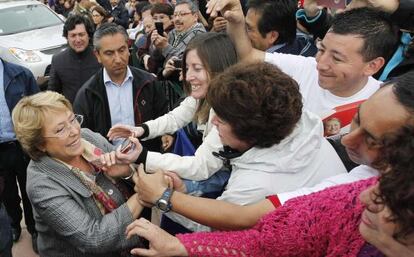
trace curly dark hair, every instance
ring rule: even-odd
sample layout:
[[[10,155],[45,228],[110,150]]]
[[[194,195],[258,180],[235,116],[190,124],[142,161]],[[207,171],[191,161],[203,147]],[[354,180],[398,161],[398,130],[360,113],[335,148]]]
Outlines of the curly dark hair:
[[[269,147],[278,143],[289,135],[294,129],[302,114],[302,99],[297,82],[273,65],[265,63],[256,63],[250,64],[242,63],[231,67],[216,77],[211,82],[207,96],[207,100],[218,116],[231,125],[233,133],[240,139],[257,147]]]
[[[69,16],[66,20],[64,24],[63,31],[63,37],[67,38],[68,36],[68,32],[75,29],[76,25],[83,24],[84,24],[87,33],[90,39],[92,39],[94,32],[94,26],[92,22],[87,16],[79,14],[74,14]]]
[[[414,126],[409,125],[402,128],[396,133],[386,136],[384,140],[384,145],[381,156],[388,165],[387,171],[380,177],[379,184],[379,189],[380,193],[377,196],[376,202],[385,204],[391,210],[392,214],[389,220],[398,223],[399,229],[393,237],[400,238],[406,236],[414,232],[414,145]]]

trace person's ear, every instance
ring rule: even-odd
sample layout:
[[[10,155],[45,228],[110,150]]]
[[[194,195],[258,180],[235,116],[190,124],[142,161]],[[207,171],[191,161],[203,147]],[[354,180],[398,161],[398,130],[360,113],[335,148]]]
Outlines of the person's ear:
[[[269,45],[274,45],[274,43],[278,40],[279,34],[277,31],[271,31],[266,34],[266,38],[268,42]]]
[[[99,50],[94,50],[94,54],[97,59],[99,63],[102,63],[100,57]]]
[[[45,153],[46,153],[46,150],[45,143],[43,143],[39,146],[37,146],[37,149],[42,152]]]
[[[365,75],[370,76],[374,75],[376,73],[383,67],[385,63],[385,59],[382,57],[377,57],[367,63],[363,71]]]

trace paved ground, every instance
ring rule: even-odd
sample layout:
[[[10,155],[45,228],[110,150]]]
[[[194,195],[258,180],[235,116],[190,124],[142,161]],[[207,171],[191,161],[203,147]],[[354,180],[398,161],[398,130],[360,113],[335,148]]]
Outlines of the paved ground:
[[[22,230],[21,238],[18,242],[14,243],[12,251],[13,253],[13,257],[40,257],[33,251],[32,246],[31,236],[27,231],[25,227]]]

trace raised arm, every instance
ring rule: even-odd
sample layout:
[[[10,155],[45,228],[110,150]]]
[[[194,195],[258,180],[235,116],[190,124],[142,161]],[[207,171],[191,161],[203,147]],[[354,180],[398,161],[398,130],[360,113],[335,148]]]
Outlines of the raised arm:
[[[248,61],[264,61],[265,52],[258,50],[253,48],[251,43],[246,33],[244,16],[241,5],[239,0],[211,0],[207,5],[207,12],[213,17],[217,16],[218,12],[221,12],[224,18],[228,21],[227,26],[227,32],[234,43],[236,47],[237,52],[241,60]]]

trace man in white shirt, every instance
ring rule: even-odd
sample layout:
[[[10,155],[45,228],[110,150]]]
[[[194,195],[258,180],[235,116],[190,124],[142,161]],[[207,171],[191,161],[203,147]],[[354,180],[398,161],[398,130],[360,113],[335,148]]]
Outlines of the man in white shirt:
[[[252,227],[261,217],[284,203],[289,199],[319,191],[331,186],[353,182],[379,175],[379,170],[374,167],[380,167],[381,152],[384,148],[384,140],[387,136],[391,136],[404,126],[414,126],[414,100],[412,96],[414,92],[413,82],[414,78],[414,71],[404,75],[393,82],[383,87],[366,101],[360,105],[359,109],[353,120],[350,133],[342,138],[342,142],[346,148],[347,153],[354,162],[361,164],[349,173],[340,174],[326,179],[313,187],[301,188],[295,191],[279,193],[252,205],[244,206],[228,203],[230,202],[195,197],[179,192],[185,190],[178,178],[174,177],[174,188],[178,190],[174,192],[169,200],[173,211],[202,224],[221,230],[232,230]],[[161,187],[153,187],[150,191],[140,195],[141,199],[151,194],[153,199],[158,199],[166,186]],[[139,181],[149,181],[151,175],[140,174]],[[150,198],[146,198],[147,202],[151,202]]]
[[[255,61],[264,61],[274,64],[298,81],[303,98],[305,108],[322,116],[334,108],[338,106],[366,99],[378,89],[380,82],[370,77],[377,72],[392,55],[398,44],[398,35],[391,22],[384,14],[377,11],[365,8],[354,9],[337,15],[324,39],[317,44],[319,50],[315,58],[289,55],[277,53],[267,53],[253,48],[246,32],[243,14],[239,0],[211,0],[208,6],[208,11],[214,16],[220,11],[224,11],[224,17],[229,21],[227,31],[235,43],[238,53],[242,60]]]

